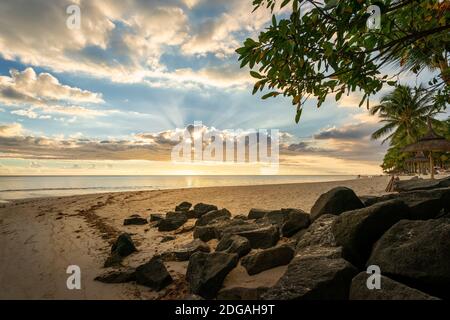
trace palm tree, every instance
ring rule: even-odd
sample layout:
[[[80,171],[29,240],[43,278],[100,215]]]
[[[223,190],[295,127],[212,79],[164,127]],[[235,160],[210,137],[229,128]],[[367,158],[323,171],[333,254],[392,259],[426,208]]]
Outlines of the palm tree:
[[[389,140],[391,145],[400,147],[410,143],[413,143],[426,131],[428,118],[433,118],[436,114],[440,113],[442,108],[436,103],[432,92],[427,91],[421,87],[417,88],[411,88],[407,86],[400,85],[394,90],[382,98],[380,104],[370,108],[369,112],[373,115],[377,114],[384,126],[376,131],[372,135],[372,139],[379,139],[384,137],[383,143]],[[432,119],[434,123],[440,121]]]

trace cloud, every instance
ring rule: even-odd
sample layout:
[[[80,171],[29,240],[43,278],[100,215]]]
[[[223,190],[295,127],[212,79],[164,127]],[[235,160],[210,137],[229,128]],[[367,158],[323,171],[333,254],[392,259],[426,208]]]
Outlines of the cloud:
[[[22,125],[18,123],[14,123],[10,124],[0,125],[0,137],[13,137],[21,135],[23,131]]]
[[[372,132],[376,131],[376,125],[362,122],[361,123],[355,124],[345,125],[338,128],[334,127],[322,130],[318,133],[314,135],[314,139],[319,140],[335,139],[338,140],[358,140],[370,136]]]
[[[27,104],[42,104],[57,101],[63,101],[81,103],[99,103],[104,102],[100,94],[61,84],[55,77],[48,73],[42,73],[38,74],[31,68],[27,68],[21,72],[14,69],[10,70],[10,76],[0,76],[0,102],[6,105]]]
[[[17,60],[25,64],[46,67],[56,72],[84,73],[90,76],[105,78],[115,82],[129,83],[144,82],[154,86],[172,83],[189,82],[208,83],[212,86],[237,85],[242,84],[242,73],[237,78],[228,73],[227,81],[219,80],[220,74],[211,68],[198,70],[190,69],[188,77],[185,70],[173,71],[161,62],[161,55],[168,50],[187,56],[202,56],[212,54],[221,59],[232,57],[243,36],[255,32],[271,19],[268,10],[259,10],[251,15],[252,6],[250,1],[232,0],[226,2],[215,0],[211,1],[197,0],[130,0],[124,1],[110,0],[98,1],[78,0],[81,11],[81,30],[71,30],[66,27],[67,14],[65,9],[74,2],[67,0],[34,0],[31,4],[20,1],[0,1],[0,55],[6,60]],[[29,96],[10,89],[3,94],[13,101],[25,99]],[[47,81],[51,84],[54,79],[49,77]],[[180,73],[184,73],[183,78],[179,78]],[[207,14],[214,11],[214,16]]]

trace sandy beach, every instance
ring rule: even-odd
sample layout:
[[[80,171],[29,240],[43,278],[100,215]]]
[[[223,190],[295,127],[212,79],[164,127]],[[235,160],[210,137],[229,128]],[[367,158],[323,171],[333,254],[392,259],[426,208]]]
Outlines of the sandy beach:
[[[251,186],[229,187],[215,187],[169,190],[111,193],[21,200],[0,204],[0,299],[163,299],[182,298],[188,296],[188,288],[183,278],[188,262],[169,262],[165,264],[175,281],[170,286],[158,293],[153,292],[148,288],[131,283],[123,284],[105,284],[92,280],[98,275],[104,272],[103,264],[110,251],[111,244],[121,232],[131,233],[139,251],[126,258],[122,264],[134,267],[147,261],[156,253],[161,253],[192,240],[192,233],[182,233],[172,232],[160,233],[149,225],[133,226],[123,226],[123,219],[136,213],[146,217],[153,213],[165,213],[173,210],[176,205],[183,201],[188,201],[194,204],[200,202],[214,204],[221,208],[227,208],[233,215],[246,214],[252,208],[274,209],[285,208],[298,208],[308,212],[315,201],[321,194],[336,186],[345,186],[354,190],[357,195],[379,195],[383,193],[390,177],[378,177],[332,182]],[[254,276],[247,275],[243,267],[238,266],[226,277],[224,287],[273,285],[285,271],[285,266],[271,269]],[[77,265],[81,267],[82,281],[82,290],[68,290],[66,286],[66,268],[70,265]],[[176,241],[161,243],[161,235],[175,235]],[[214,239],[209,244],[214,247]]]

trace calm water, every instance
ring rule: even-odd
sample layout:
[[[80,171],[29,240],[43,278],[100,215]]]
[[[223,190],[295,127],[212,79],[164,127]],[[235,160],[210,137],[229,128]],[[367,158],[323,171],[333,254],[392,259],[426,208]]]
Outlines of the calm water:
[[[25,198],[57,196],[74,195],[94,193],[109,192],[182,188],[217,186],[233,186],[309,182],[334,181],[354,179],[355,176],[344,175],[334,176],[325,175],[319,176],[231,176],[226,176],[0,176],[0,201]]]

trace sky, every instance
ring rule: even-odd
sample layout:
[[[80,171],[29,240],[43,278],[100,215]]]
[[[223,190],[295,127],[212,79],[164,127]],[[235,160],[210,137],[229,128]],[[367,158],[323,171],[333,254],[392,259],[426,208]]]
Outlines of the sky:
[[[252,13],[251,0],[113,0],[95,1],[85,0],[17,0],[0,2],[0,175],[35,174],[261,174],[260,166],[213,164],[177,164],[170,161],[170,152],[174,145],[172,136],[196,121],[201,121],[205,131],[224,132],[263,128],[280,130],[280,167],[277,174],[381,174],[380,164],[387,147],[379,142],[370,140],[370,134],[380,126],[376,117],[370,116],[365,108],[358,108],[359,94],[344,96],[337,104],[332,96],[317,110],[314,99],[307,102],[299,125],[294,122],[295,112],[290,100],[282,98],[260,100],[261,94],[251,96],[252,80],[247,69],[240,69],[235,51],[247,37],[253,37],[270,22],[271,14],[262,9]],[[67,28],[67,8],[74,3],[81,9],[80,29]],[[413,75],[403,78],[405,83],[418,83]],[[370,102],[376,103],[381,93]],[[431,74],[422,75],[425,81]]]

